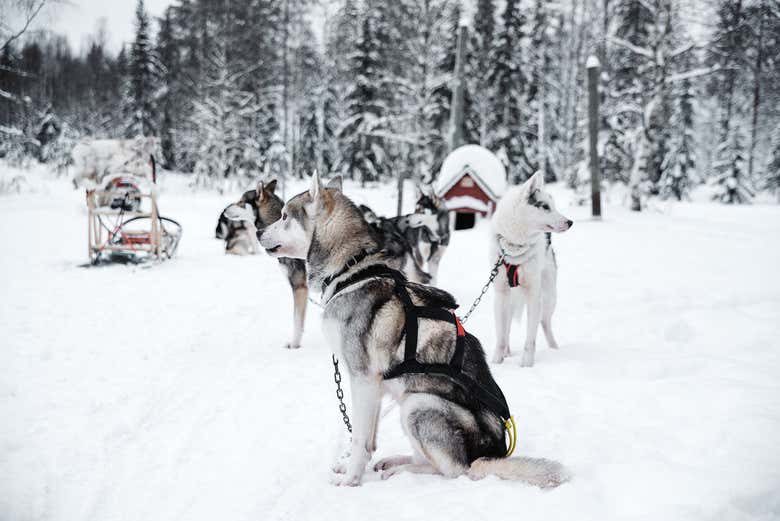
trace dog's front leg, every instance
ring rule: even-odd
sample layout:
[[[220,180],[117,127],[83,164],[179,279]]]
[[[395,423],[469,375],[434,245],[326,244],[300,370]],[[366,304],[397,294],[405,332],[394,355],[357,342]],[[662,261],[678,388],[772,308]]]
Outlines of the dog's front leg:
[[[521,363],[521,367],[533,367],[535,359],[535,345],[539,323],[541,318],[541,280],[532,280],[525,291],[526,292],[527,310],[527,324],[526,339]]]
[[[511,311],[510,290],[508,286],[499,282],[495,290],[494,311],[494,315],[496,335],[496,345],[492,361],[494,363],[502,363],[509,350],[509,340],[511,324]]]
[[[378,419],[377,411],[381,403],[381,378],[357,375],[351,379],[351,392],[353,408],[351,421],[352,425],[352,435],[351,452],[346,467],[346,474],[334,477],[334,484],[345,486],[358,486],[365,471],[366,465],[371,458],[375,447],[374,435],[376,431]]]
[[[307,305],[308,294],[308,290],[307,286],[293,288],[294,308],[294,319],[292,340],[287,347],[291,349],[296,349],[301,347],[301,340],[303,332]]]

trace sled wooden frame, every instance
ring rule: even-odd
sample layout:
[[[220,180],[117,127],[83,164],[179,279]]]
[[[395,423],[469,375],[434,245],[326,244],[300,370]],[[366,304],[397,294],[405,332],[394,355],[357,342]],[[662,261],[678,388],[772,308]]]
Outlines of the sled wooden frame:
[[[114,251],[132,254],[142,252],[146,252],[157,260],[163,260],[169,252],[163,250],[163,236],[154,187],[149,193],[132,193],[133,198],[150,199],[151,207],[150,212],[124,211],[103,206],[98,206],[97,201],[102,200],[125,197],[126,191],[87,189],[86,195],[88,211],[88,255],[91,262],[96,262],[104,251]],[[125,219],[140,218],[148,218],[151,224],[148,234],[148,241],[145,236],[142,241],[125,244],[111,244],[112,235],[105,229],[101,222],[100,217],[117,217],[121,214]],[[118,225],[123,226],[126,220]]]

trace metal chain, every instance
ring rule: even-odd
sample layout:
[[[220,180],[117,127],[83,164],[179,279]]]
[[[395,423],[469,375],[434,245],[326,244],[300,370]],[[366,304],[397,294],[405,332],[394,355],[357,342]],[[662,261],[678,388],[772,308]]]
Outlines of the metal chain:
[[[505,256],[503,252],[502,252],[491,270],[489,279],[482,288],[480,293],[475,299],[467,313],[462,317],[458,317],[461,323],[465,324],[471,315],[480,303],[483,297],[496,277],[499,271],[499,266],[503,263]]]
[[[341,385],[342,377],[339,368],[339,361],[333,353],[332,360],[334,368],[334,380],[336,384],[336,396],[339,402],[339,410],[342,415],[342,419],[349,433],[352,433],[352,427],[344,399],[344,393]],[[502,252],[491,270],[489,279],[482,288],[480,293],[474,301],[468,311],[463,317],[459,317],[460,322],[465,324],[471,315],[480,303],[483,297],[496,277],[499,271],[499,267],[504,260],[504,255]],[[310,302],[322,308],[321,304],[309,298]]]
[[[334,368],[334,380],[336,384],[336,393],[339,403],[339,409],[342,415],[342,419],[349,433],[352,433],[352,426],[347,412],[347,408],[344,402],[344,393],[341,386],[342,377],[338,366],[339,362],[335,355],[332,355],[332,360]]]

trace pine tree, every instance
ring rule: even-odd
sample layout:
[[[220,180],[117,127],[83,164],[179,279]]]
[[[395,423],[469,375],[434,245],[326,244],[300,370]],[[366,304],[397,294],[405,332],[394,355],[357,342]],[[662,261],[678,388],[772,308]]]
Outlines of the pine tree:
[[[660,195],[664,198],[674,198],[679,201],[687,198],[692,186],[700,180],[696,172],[696,158],[697,140],[694,125],[694,107],[695,93],[690,79],[685,79],[682,83],[675,114],[672,120],[672,129],[674,133],[672,151],[666,160],[670,166],[664,166],[664,173],[660,183]]]
[[[754,196],[750,181],[747,176],[746,153],[744,147],[744,140],[740,127],[732,126],[728,140],[722,144],[718,154],[720,159],[712,165],[718,173],[713,179],[713,183],[716,189],[712,199],[729,204],[748,204]]]
[[[383,27],[384,22],[381,18],[382,10],[378,8],[381,2],[369,3],[362,22],[361,31],[350,60],[353,82],[346,95],[347,117],[337,132],[341,145],[342,156],[337,168],[353,179],[358,178],[363,182],[377,180],[383,175],[388,156],[383,139],[374,134],[380,127],[387,108],[381,87],[381,83],[386,64],[381,61],[384,55],[382,48],[389,43]]]
[[[780,124],[774,128],[772,139],[772,155],[767,170],[767,174],[765,180],[765,188],[776,195],[780,203]]]
[[[527,131],[530,114],[522,109],[527,108],[529,81],[524,72],[526,65],[523,54],[525,46],[525,30],[526,20],[521,10],[519,0],[507,0],[502,16],[502,26],[497,38],[492,60],[493,64],[489,78],[496,91],[494,104],[496,125],[492,147],[505,161],[509,179],[514,183],[518,183],[533,175],[534,168],[526,154],[528,135]]]
[[[490,145],[492,137],[491,133],[494,126],[493,116],[495,112],[493,105],[495,91],[487,80],[485,72],[489,66],[496,31],[495,22],[495,7],[494,0],[477,0],[477,5],[474,17],[474,25],[470,40],[467,61],[466,73],[468,88],[471,95],[471,103],[465,104],[465,121],[470,133],[479,144]]]
[[[144,6],[144,0],[138,0],[135,15],[135,37],[132,44],[128,60],[128,72],[126,110],[128,117],[126,132],[127,138],[139,135],[148,136],[153,136],[157,134],[157,128],[155,114],[155,95],[157,87],[158,62],[151,41],[149,17]]]
[[[160,23],[160,29],[158,34],[156,50],[159,60],[161,72],[160,81],[162,92],[158,100],[158,106],[161,116],[159,123],[160,146],[163,168],[172,169],[175,165],[175,148],[174,133],[175,123],[172,117],[176,111],[175,98],[178,92],[178,73],[180,59],[177,45],[174,40],[171,10],[167,9]]]

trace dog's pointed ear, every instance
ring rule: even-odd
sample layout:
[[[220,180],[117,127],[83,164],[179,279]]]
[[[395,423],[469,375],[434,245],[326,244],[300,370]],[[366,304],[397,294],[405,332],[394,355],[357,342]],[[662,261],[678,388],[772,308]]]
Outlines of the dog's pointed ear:
[[[537,171],[529,178],[522,184],[523,192],[530,194],[537,190],[543,189],[544,185],[544,179],[540,171]]]
[[[543,173],[540,171],[538,171],[529,179],[530,183],[530,187],[531,191],[542,190],[544,187],[545,182]]]
[[[277,186],[277,179],[274,178],[269,182],[265,185],[264,189],[270,194],[274,194]]]
[[[323,186],[318,172],[315,170],[311,177],[311,182],[309,192],[310,197],[314,200],[318,199],[321,194],[323,190]]]
[[[332,189],[336,190],[340,192],[343,192],[342,185],[343,185],[342,178],[339,174],[329,180],[325,188]]]
[[[259,181],[256,188],[256,199],[258,202],[263,200],[264,198],[264,189],[266,189],[266,185],[263,181]]]

